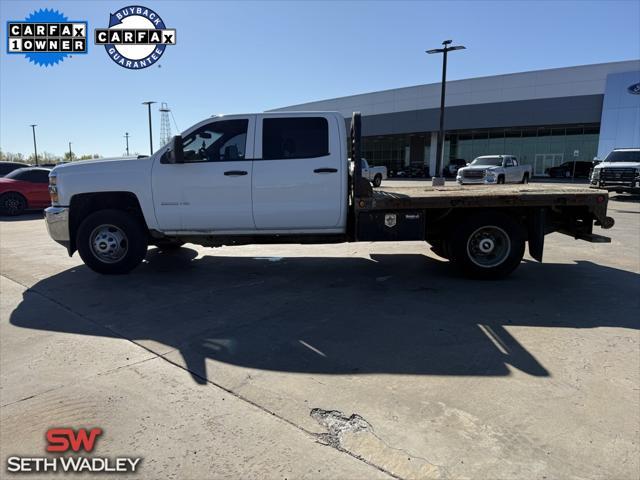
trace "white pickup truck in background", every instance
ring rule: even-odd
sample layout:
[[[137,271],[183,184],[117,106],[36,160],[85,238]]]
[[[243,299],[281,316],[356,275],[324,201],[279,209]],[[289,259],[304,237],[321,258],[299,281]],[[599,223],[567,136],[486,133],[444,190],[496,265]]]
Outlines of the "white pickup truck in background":
[[[612,150],[603,161],[595,166],[591,175],[590,181],[591,187],[612,191],[619,193],[629,193],[636,194],[640,193],[640,148],[621,148]]]
[[[520,264],[527,242],[531,256],[541,262],[545,235],[554,231],[589,241],[610,241],[593,232],[594,223],[608,229],[615,221],[606,216],[607,193],[584,188],[560,189],[551,185],[533,189],[510,186],[499,189],[472,189],[453,186],[438,188],[412,187],[373,189],[362,173],[365,163],[361,157],[361,116],[354,112],[349,143],[343,116],[336,112],[281,112],[211,117],[193,126],[148,157],[75,162],[55,167],[48,178],[52,205],[44,211],[50,237],[66,247],[70,256],[77,250],[85,264],[97,272],[108,274],[127,273],[143,262],[149,245],[156,245],[162,253],[188,242],[208,246],[285,243],[316,244],[383,241],[426,241],[441,256],[470,276],[484,278],[504,278]],[[348,157],[356,159],[351,175]]]
[[[387,180],[387,168],[384,166],[375,166],[373,167],[369,165],[366,159],[362,158],[362,172],[361,176],[366,179],[370,181],[374,187],[379,187],[383,179]],[[349,158],[350,170],[350,174],[353,174],[355,166],[353,161]]]
[[[510,155],[491,155],[477,157],[471,164],[458,170],[456,179],[459,184],[483,184],[528,183],[532,175],[532,167],[529,165],[520,165],[517,157]]]

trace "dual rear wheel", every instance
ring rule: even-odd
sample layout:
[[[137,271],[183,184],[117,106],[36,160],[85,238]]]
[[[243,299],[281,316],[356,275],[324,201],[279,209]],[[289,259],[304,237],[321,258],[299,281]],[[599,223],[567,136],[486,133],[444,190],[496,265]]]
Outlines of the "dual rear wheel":
[[[526,236],[523,226],[507,214],[488,212],[466,217],[455,225],[451,230],[447,238],[432,242],[434,252],[440,256],[448,259],[464,274],[473,278],[488,279],[495,279],[502,278],[510,274],[520,263],[524,255]]]

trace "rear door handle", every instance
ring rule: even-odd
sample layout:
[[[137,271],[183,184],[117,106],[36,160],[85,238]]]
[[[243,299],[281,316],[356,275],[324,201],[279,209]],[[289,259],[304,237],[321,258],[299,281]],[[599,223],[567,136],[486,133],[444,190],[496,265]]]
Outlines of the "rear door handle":
[[[314,173],[336,173],[338,170],[335,168],[319,168],[314,170]]]
[[[243,176],[248,174],[248,172],[246,171],[233,170],[231,171],[225,171],[224,174],[226,176]]]

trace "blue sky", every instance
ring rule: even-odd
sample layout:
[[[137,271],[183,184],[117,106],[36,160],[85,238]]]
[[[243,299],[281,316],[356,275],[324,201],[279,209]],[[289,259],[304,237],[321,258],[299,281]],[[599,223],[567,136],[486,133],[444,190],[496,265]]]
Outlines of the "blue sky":
[[[147,114],[140,102],[146,100],[167,101],[181,130],[215,113],[253,112],[313,100],[439,81],[441,58],[424,54],[424,50],[437,47],[448,37],[469,49],[451,54],[447,78],[456,79],[538,69],[634,59],[640,58],[640,1],[553,1],[350,2],[148,1],[59,1],[41,2],[1,0],[0,13],[3,48],[0,57],[0,146],[3,151],[32,153],[31,123],[37,123],[38,149],[60,155],[66,151],[70,140],[76,153],[123,154],[125,130],[130,133],[130,150],[148,154]],[[170,28],[177,28],[177,45],[168,47],[159,64],[135,72],[112,63],[103,48],[90,42],[88,54],[65,59],[62,63],[46,68],[29,63],[23,56],[6,54],[6,20],[21,20],[38,8],[55,8],[73,20],[89,20],[89,30],[107,26],[110,12],[128,5],[141,4],[154,9]],[[154,145],[158,146],[160,116],[154,108]]]

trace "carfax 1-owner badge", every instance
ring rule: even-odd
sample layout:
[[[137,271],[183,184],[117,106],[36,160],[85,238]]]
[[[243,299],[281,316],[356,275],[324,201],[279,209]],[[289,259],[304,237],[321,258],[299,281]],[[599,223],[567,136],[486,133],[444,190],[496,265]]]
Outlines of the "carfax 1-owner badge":
[[[7,54],[23,54],[28,60],[36,65],[47,67],[57,64],[70,55],[87,54],[87,22],[79,20],[70,20],[63,14],[56,10],[48,9],[41,9],[32,13],[23,20],[12,20],[7,22]]]
[[[131,69],[143,69],[156,63],[163,54],[167,46],[176,44],[176,30],[167,28],[163,20],[156,12],[149,8],[141,6],[128,6],[120,9],[110,15],[108,28],[99,28],[95,30],[95,45],[104,45],[108,56],[120,66]]]

